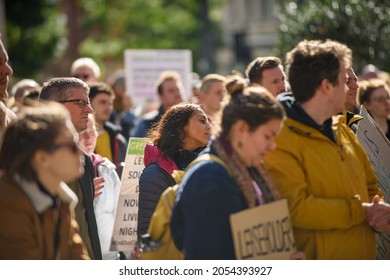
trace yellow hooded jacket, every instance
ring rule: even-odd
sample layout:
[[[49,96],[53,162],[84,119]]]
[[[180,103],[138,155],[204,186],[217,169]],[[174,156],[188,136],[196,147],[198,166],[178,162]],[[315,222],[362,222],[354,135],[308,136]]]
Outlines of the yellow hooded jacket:
[[[265,157],[265,164],[280,193],[282,198],[287,198],[293,225],[297,248],[306,254],[307,259],[375,259],[375,235],[365,219],[365,215],[361,202],[370,202],[375,194],[380,194],[377,184],[376,176],[365,152],[350,128],[346,126],[342,114],[332,118],[332,129],[335,141],[331,140],[318,130],[288,117],[281,133],[276,140],[277,149]]]

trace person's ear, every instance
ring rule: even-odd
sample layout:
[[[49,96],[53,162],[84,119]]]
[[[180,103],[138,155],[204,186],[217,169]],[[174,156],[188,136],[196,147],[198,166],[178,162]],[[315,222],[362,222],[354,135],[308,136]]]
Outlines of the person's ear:
[[[330,95],[333,91],[333,86],[328,79],[323,79],[320,84],[320,88],[322,92],[326,95]]]
[[[36,165],[36,168],[40,168],[41,167],[45,168],[49,167],[49,154],[46,152],[42,150],[37,150],[39,151],[36,151],[32,158],[32,162],[35,167]]]

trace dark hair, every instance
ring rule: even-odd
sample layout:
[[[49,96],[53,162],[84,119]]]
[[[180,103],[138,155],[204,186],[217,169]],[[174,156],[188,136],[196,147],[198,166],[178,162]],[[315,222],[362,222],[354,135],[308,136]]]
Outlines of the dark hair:
[[[260,126],[272,119],[285,119],[285,112],[283,107],[264,87],[246,87],[246,80],[238,76],[233,76],[228,80],[226,87],[230,96],[230,100],[223,110],[221,126],[221,134],[225,137],[227,137],[233,124],[239,120],[243,120],[249,125],[250,131],[254,131]]]
[[[114,98],[115,96],[113,91],[111,87],[107,84],[103,82],[90,82],[92,83],[88,83],[89,89],[90,87],[89,96],[91,103],[93,99],[99,94],[105,94],[110,96]]]
[[[340,69],[340,61],[344,62],[346,69],[350,66],[352,58],[352,52],[347,46],[338,42],[330,40],[323,41],[315,40],[311,41],[305,40],[299,43],[294,49],[287,53],[286,60],[288,78],[292,92],[297,102],[302,103],[311,99],[315,94],[316,90],[324,79],[326,79],[333,85],[338,85],[338,76]]]
[[[157,124],[148,131],[148,136],[151,140],[160,150],[163,156],[172,158],[175,152],[181,149],[184,140],[186,135],[184,129],[195,112],[199,110],[202,111],[201,106],[194,104],[179,104],[173,106],[167,111],[165,113]]]
[[[384,88],[388,89],[386,82],[380,79],[369,79],[371,80],[366,80],[359,82],[358,95],[359,104],[362,105],[365,103],[370,103],[371,101],[371,96],[374,91],[380,88]]]
[[[37,176],[31,161],[36,151],[41,150],[45,150],[48,146],[52,145],[60,133],[65,126],[67,121],[70,121],[70,116],[67,110],[60,105],[56,103],[52,104],[26,108],[19,114],[17,118],[6,130],[3,136],[0,152],[0,169],[9,175],[17,174],[29,181],[33,181],[37,180]]]
[[[264,70],[271,69],[278,67],[282,67],[280,58],[270,56],[268,57],[258,57],[251,62],[246,69],[246,75],[251,83],[254,83],[261,84],[263,78],[262,74]]]
[[[59,78],[54,78],[49,80],[48,82],[44,83],[39,96],[39,100],[43,100],[60,101],[66,100],[71,94],[68,90],[74,88],[81,88],[85,90],[88,95],[89,93],[89,88],[87,84],[83,81],[79,79],[71,77],[63,77]]]

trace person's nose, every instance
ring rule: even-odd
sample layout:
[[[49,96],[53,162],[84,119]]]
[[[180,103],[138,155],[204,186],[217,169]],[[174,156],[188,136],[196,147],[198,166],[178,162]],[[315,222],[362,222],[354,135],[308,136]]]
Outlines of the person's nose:
[[[87,104],[84,109],[84,111],[87,111],[89,113],[93,113],[94,111],[91,104]]]
[[[276,149],[276,145],[275,141],[271,141],[273,142],[269,143],[268,147],[268,151],[271,152],[275,150]]]
[[[1,71],[0,73],[5,76],[11,76],[13,74],[13,70],[11,66],[7,63],[6,63],[1,67],[0,71]]]
[[[284,81],[282,81],[279,86],[279,89],[278,89],[280,93],[285,92],[287,91],[286,84]]]

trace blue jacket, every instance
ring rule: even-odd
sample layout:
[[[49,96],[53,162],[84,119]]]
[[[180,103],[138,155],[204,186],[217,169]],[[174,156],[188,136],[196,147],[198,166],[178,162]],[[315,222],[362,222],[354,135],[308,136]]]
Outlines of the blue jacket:
[[[171,229],[172,237],[178,249],[184,251],[185,259],[235,259],[233,239],[230,226],[230,215],[246,209],[247,205],[238,185],[225,168],[217,162],[209,160],[199,162],[188,170],[180,184],[172,214],[171,223]],[[218,156],[212,148],[208,148],[204,151]]]

